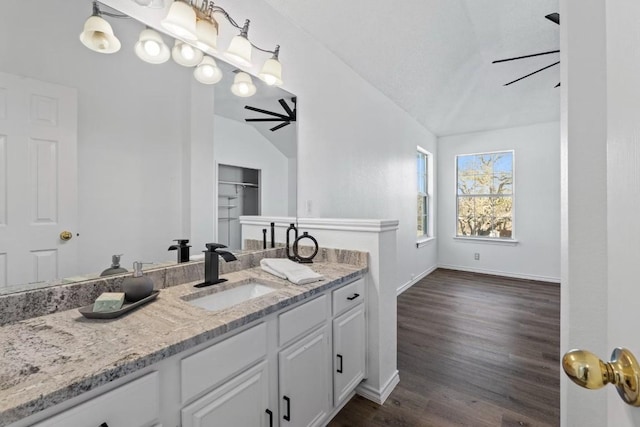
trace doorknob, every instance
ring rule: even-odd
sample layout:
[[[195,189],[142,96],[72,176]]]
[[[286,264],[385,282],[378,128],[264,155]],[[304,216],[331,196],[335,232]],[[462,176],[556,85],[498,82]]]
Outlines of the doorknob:
[[[59,236],[61,240],[66,241],[72,239],[73,235],[70,231],[62,231]]]
[[[628,404],[634,406],[640,406],[640,367],[635,357],[629,350],[622,348],[615,348],[612,353],[610,362],[604,362],[592,353],[584,350],[572,350],[563,355],[562,365],[565,372],[573,382],[586,389],[598,389],[610,383],[615,386],[621,398]]]

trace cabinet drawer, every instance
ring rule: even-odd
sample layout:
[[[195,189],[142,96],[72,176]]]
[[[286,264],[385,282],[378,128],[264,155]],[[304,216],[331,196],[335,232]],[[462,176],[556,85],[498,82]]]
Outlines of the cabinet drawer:
[[[159,418],[159,376],[157,372],[153,372],[142,377],[76,406],[62,413],[35,425],[35,427],[100,426],[103,422],[110,426],[147,426]]]
[[[362,278],[343,287],[333,291],[332,301],[333,309],[333,317],[364,301],[364,280]]]
[[[279,316],[279,343],[281,346],[304,333],[323,322],[328,318],[327,300],[326,294],[315,299],[289,311],[284,313]]]
[[[267,336],[265,323],[256,326],[181,360],[181,395],[183,404],[193,397],[208,389],[212,388],[224,380],[266,356],[267,348]]]

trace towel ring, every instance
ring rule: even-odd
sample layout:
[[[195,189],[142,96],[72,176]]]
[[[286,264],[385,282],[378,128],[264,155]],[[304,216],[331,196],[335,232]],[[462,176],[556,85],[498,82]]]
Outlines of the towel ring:
[[[294,242],[293,246],[293,250],[294,256],[297,262],[302,263],[313,263],[313,259],[317,254],[319,249],[317,240],[312,236],[307,233],[309,232],[303,232],[303,235],[297,238]],[[311,256],[305,257],[300,255],[298,249],[299,242],[303,239],[309,239],[313,242],[314,250]]]

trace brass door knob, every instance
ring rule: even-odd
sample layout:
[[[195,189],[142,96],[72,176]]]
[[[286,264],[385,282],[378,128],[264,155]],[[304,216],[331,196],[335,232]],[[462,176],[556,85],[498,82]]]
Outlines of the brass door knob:
[[[610,383],[615,386],[621,398],[628,404],[634,406],[640,406],[640,367],[635,357],[629,350],[622,348],[616,348],[612,353],[610,362],[604,362],[592,353],[584,350],[572,350],[563,355],[562,365],[565,372],[572,381],[582,387],[589,389],[598,389]]]
[[[66,241],[72,239],[73,235],[70,231],[62,231],[59,236],[61,240]]]

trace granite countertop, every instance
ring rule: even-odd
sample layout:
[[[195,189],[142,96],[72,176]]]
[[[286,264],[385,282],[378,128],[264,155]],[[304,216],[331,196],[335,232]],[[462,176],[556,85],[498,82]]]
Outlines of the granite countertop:
[[[0,327],[0,341],[3,345],[0,360],[0,426],[4,426],[198,345],[316,294],[350,281],[367,271],[367,266],[326,262],[320,262],[309,266],[315,271],[323,275],[325,280],[302,286],[298,286],[264,272],[258,267],[223,275],[229,282],[205,288],[193,288],[194,282],[163,289],[154,301],[116,319],[108,320],[86,319],[75,309],[29,319]],[[212,312],[190,305],[185,299],[192,299],[193,294],[205,295],[248,279],[257,279],[275,287],[276,291],[223,310]]]

